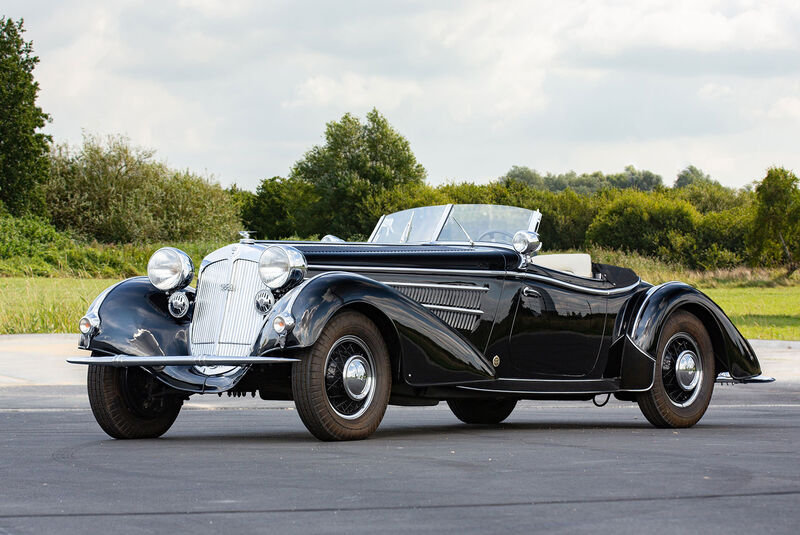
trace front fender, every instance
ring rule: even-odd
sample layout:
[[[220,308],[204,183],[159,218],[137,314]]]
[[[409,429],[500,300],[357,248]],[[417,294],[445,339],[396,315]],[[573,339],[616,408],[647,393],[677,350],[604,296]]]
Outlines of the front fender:
[[[91,336],[82,335],[79,347],[107,354],[145,355],[189,355],[188,338],[195,292],[193,288],[184,289],[192,304],[190,310],[184,318],[176,319],[169,314],[168,307],[168,297],[166,293],[155,288],[146,277],[135,277],[123,281],[114,286],[105,294],[97,310],[100,322],[97,331]]]
[[[328,272],[310,279],[279,302],[273,310],[255,344],[257,354],[261,355],[286,348],[307,348],[313,346],[330,319],[339,311],[346,307],[366,306],[387,319],[399,344],[396,350],[400,360],[400,372],[403,380],[412,386],[444,385],[483,380],[494,377],[493,367],[479,350],[425,307],[386,285],[358,274],[342,272]],[[293,330],[282,340],[272,328],[273,317],[289,312],[297,320]]]
[[[621,331],[616,336],[627,335],[635,346],[655,359],[657,355],[658,341],[662,326],[673,311],[684,309],[696,315],[703,323],[711,338],[718,365],[723,367],[717,372],[728,371],[734,379],[744,379],[756,376],[761,373],[760,365],[754,352],[747,341],[739,332],[721,308],[702,292],[684,283],[678,282],[670,282],[649,288],[646,292],[637,294],[631,298],[631,306],[626,306],[623,312],[624,317],[616,324]]]
[[[168,295],[153,286],[147,277],[134,277],[118,283],[99,296],[100,303],[93,303],[89,311],[99,317],[99,326],[91,336],[81,335],[79,347],[101,354],[154,356],[175,355],[190,355],[189,340],[189,330],[194,309],[195,289],[190,287],[183,289],[190,301],[190,311],[182,318],[176,319],[168,311]],[[220,392],[232,388],[244,375],[248,368],[242,368],[235,373],[223,376],[206,376],[195,372],[193,366],[166,366],[157,370],[147,367],[143,368],[163,382],[175,388],[190,392]]]

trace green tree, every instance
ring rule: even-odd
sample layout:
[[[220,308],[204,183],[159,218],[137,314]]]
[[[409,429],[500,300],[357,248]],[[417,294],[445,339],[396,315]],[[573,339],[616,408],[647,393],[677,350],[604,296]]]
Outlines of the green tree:
[[[407,140],[395,130],[377,110],[373,109],[367,114],[365,124],[348,112],[340,120],[327,123],[325,134],[325,144],[312,147],[293,168],[289,178],[311,187],[314,194],[291,200],[291,212],[297,223],[297,232],[302,235],[319,234],[334,234],[345,238],[355,234],[368,234],[375,222],[362,207],[371,195],[400,186],[422,183],[426,176],[425,169],[417,161]]]
[[[628,165],[622,173],[606,176],[611,186],[622,189],[628,188],[643,191],[654,191],[659,187],[663,186],[663,180],[661,176],[650,171],[637,169],[632,165]]]
[[[545,184],[542,175],[536,171],[526,166],[519,166],[515,165],[499,180],[516,180],[524,183],[531,187],[538,189],[545,189]]]
[[[296,219],[292,211],[293,204],[300,205],[308,202],[310,186],[296,181],[277,176],[262,180],[255,193],[242,206],[242,221],[246,228],[255,232],[255,237],[259,239],[267,239],[271,240],[285,238],[298,234]]]
[[[47,153],[50,137],[38,131],[51,117],[35,104],[39,87],[33,76],[33,70],[40,59],[33,54],[32,42],[23,40],[23,20],[15,21],[3,16],[0,20],[0,202],[5,204],[10,213],[18,215],[30,212],[42,212],[44,207],[39,186],[46,178],[48,167]]]
[[[689,165],[678,173],[676,181],[674,185],[675,188],[682,188],[691,184],[702,183],[716,183],[716,181],[712,180],[710,176],[698,168],[693,165]]]
[[[231,239],[241,227],[238,210],[232,197],[217,184],[187,171],[175,171],[155,159],[154,152],[131,146],[125,137],[109,137],[106,141],[86,135],[81,149],[75,151],[64,145],[53,146],[51,157],[51,168],[45,187],[46,198],[52,222],[59,230],[67,230],[80,237],[105,242],[135,242],[169,240]]]
[[[793,173],[783,168],[774,167],[769,169],[766,176],[756,187],[756,211],[752,245],[760,257],[772,247],[773,251],[777,246],[782,253],[783,262],[787,267],[787,277],[798,269],[798,258],[800,254],[800,189],[798,189],[798,177]]]

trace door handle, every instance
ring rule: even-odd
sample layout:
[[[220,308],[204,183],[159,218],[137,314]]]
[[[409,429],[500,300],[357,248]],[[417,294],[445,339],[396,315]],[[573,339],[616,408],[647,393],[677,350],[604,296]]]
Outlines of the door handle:
[[[528,287],[524,287],[523,291],[522,292],[524,296],[534,298],[541,298],[541,295],[537,291],[532,288]]]

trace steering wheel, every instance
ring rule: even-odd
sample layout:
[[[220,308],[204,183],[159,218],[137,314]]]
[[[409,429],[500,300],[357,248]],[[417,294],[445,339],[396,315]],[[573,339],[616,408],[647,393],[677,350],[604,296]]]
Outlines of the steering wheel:
[[[479,236],[476,241],[481,242],[479,241],[484,241],[484,238],[488,238],[493,235],[497,235],[508,238],[508,243],[513,242],[513,235],[508,232],[500,230],[488,230]],[[487,241],[492,241],[491,239]]]

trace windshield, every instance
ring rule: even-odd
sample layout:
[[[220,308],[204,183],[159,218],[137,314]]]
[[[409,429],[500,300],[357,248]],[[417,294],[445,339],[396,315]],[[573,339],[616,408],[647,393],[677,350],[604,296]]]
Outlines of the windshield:
[[[538,212],[516,207],[480,204],[449,205],[415,208],[387,215],[380,220],[370,240],[374,243],[417,243],[442,242],[490,242],[511,245],[516,232],[522,230],[537,230],[540,216]]]
[[[446,212],[450,208],[449,204],[440,206],[422,207],[402,211],[387,215],[381,220],[370,241],[376,243],[414,243],[435,241],[437,231]]]

